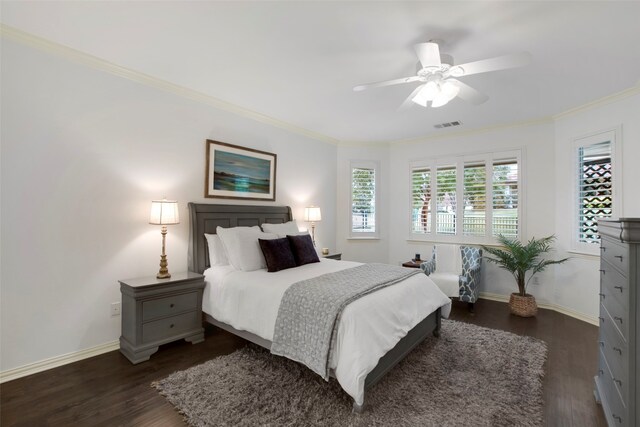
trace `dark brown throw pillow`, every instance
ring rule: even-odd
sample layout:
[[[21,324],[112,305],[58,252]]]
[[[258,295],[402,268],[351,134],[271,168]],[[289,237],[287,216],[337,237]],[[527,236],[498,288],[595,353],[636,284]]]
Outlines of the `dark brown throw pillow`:
[[[310,235],[306,234],[304,235],[287,235],[296,263],[299,266],[320,261],[314,246]]]
[[[287,238],[280,238],[276,239],[258,239],[260,247],[264,256],[267,266],[268,272],[275,272],[297,266],[290,244]]]

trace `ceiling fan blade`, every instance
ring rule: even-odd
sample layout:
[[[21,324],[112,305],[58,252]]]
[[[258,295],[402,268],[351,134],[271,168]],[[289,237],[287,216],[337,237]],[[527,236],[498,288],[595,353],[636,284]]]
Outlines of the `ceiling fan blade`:
[[[419,43],[414,46],[415,51],[423,67],[441,67],[441,62],[439,48],[438,43],[428,42],[426,43]]]
[[[424,84],[422,84],[415,88],[413,92],[408,96],[398,109],[398,111],[402,111],[406,110],[415,105],[416,105],[412,100],[424,86]]]
[[[448,78],[446,81],[451,83],[458,87],[460,90],[457,95],[458,97],[475,105],[481,104],[487,101],[489,98],[487,95],[480,92],[468,85],[455,79]]]
[[[518,54],[508,55],[472,62],[455,66],[450,69],[449,74],[455,77],[459,77],[493,71],[519,67],[530,64],[532,56],[527,52],[523,52]]]
[[[352,89],[355,91],[360,91],[372,88],[389,86],[394,85],[408,83],[420,80],[418,76],[413,76],[411,77],[401,78],[397,79],[379,82],[370,83],[356,86]]]

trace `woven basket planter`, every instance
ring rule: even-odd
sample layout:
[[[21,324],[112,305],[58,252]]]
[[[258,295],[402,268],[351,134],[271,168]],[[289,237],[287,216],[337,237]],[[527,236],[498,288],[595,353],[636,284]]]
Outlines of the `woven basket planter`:
[[[512,314],[523,317],[534,317],[537,313],[537,306],[536,301],[534,296],[527,294],[525,296],[521,296],[517,293],[512,293],[510,297],[509,304],[510,310]]]

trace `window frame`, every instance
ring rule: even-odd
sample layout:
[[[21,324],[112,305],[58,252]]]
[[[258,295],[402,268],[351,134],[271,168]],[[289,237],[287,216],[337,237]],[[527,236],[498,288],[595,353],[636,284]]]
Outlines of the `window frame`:
[[[612,190],[612,208],[611,219],[618,218],[622,211],[622,169],[621,144],[621,127],[620,126],[594,132],[577,138],[573,138],[572,143],[571,161],[572,167],[572,202],[571,213],[572,217],[571,224],[572,225],[570,251],[575,253],[589,255],[600,255],[600,245],[592,243],[579,242],[579,210],[580,201],[579,186],[580,184],[578,174],[576,170],[579,166],[580,158],[579,149],[605,142],[610,142],[611,148]]]
[[[355,240],[379,239],[380,233],[379,211],[378,206],[380,206],[379,196],[380,192],[379,180],[380,170],[379,163],[375,161],[355,160],[351,160],[349,163],[349,167],[348,171],[350,187],[349,186],[348,238]],[[353,213],[352,209],[353,205],[353,170],[358,168],[367,169],[372,169],[374,172],[374,211],[373,215],[375,224],[375,232],[353,232]]]
[[[466,244],[482,244],[493,245],[497,242],[493,234],[493,162],[510,158],[515,159],[518,165],[518,205],[517,209],[518,217],[518,240],[524,235],[525,222],[524,217],[525,194],[524,185],[524,148],[515,148],[481,153],[438,157],[413,161],[409,162],[407,187],[410,192],[409,198],[410,202],[409,225],[409,241],[419,241]],[[485,163],[485,196],[486,200],[485,213],[485,236],[464,235],[463,227],[464,191],[464,165],[471,163]],[[456,166],[456,234],[452,235],[437,234],[437,190],[437,168],[453,164]],[[416,233],[413,229],[413,190],[412,171],[418,168],[429,168],[432,174],[431,184],[432,206],[431,231],[423,233]]]

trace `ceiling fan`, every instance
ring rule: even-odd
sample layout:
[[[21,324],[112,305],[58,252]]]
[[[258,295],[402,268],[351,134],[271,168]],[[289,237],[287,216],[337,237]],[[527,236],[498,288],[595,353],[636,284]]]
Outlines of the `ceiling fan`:
[[[406,108],[414,103],[424,107],[430,106],[435,108],[446,104],[457,96],[475,105],[479,105],[487,100],[488,96],[456,79],[469,75],[518,67],[526,65],[531,62],[531,55],[527,52],[497,57],[454,66],[452,57],[448,55],[441,55],[438,43],[434,41],[429,42],[416,44],[414,48],[419,59],[415,76],[355,86],[353,91],[361,91],[367,89],[416,82],[422,82],[403,103],[400,108]]]

